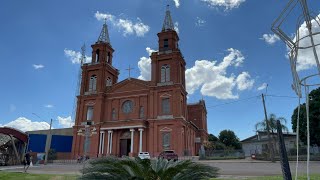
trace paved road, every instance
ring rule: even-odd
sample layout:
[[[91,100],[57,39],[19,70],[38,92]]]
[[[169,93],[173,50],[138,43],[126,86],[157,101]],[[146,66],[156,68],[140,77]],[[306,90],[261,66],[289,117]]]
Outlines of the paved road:
[[[262,176],[281,175],[281,167],[279,162],[275,163],[268,162],[254,161],[250,161],[233,160],[229,161],[198,161],[203,163],[220,168],[220,174],[224,177],[243,177],[258,176]],[[43,165],[30,167],[28,171],[29,173],[42,174],[75,174],[80,175],[81,173],[80,171],[84,165],[80,164],[50,164],[48,165]],[[0,166],[0,170],[15,172],[23,172],[23,166],[13,166],[15,167]],[[320,162],[310,162],[310,173],[315,174],[315,173],[320,174]],[[299,162],[299,174],[306,174],[306,162]],[[295,162],[290,163],[292,175],[295,171]]]
[[[281,175],[282,173],[281,166],[279,162],[274,163],[268,162],[223,162],[208,161],[204,162],[201,163],[203,163],[220,168],[220,174],[223,175],[227,175],[248,176],[262,176]],[[312,174],[319,174],[320,172],[320,162],[310,162],[310,166],[309,171]],[[301,162],[297,165],[299,165],[298,172],[300,174],[306,174],[307,172],[307,163],[305,162]],[[295,173],[296,163],[291,161],[290,165],[291,173],[293,174]]]

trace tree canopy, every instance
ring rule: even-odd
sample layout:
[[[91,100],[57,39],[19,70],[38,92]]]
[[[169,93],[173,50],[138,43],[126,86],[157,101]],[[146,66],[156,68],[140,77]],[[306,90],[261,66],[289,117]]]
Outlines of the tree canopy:
[[[239,139],[235,134],[233,131],[229,130],[224,130],[220,132],[218,137],[220,142],[227,146],[227,147],[237,149],[241,149],[241,144]]]
[[[215,142],[219,140],[215,135],[211,134],[209,134],[208,139],[208,141],[213,142]]]
[[[313,145],[317,144],[316,145],[320,146],[320,94],[320,88],[311,91],[309,95],[309,106],[310,136],[310,144]],[[299,127],[299,137],[301,141],[305,144],[307,144],[307,120],[306,109],[306,105],[305,103],[301,105],[300,106]],[[291,118],[292,128],[295,133],[297,129],[298,105],[295,109]]]

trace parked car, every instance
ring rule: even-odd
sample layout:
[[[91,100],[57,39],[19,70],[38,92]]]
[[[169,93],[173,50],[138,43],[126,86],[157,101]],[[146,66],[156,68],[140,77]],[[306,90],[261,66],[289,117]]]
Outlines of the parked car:
[[[162,152],[161,152],[159,156],[158,157],[158,158],[162,158],[164,159],[177,161],[178,159],[178,155],[172,150],[166,150]]]
[[[142,159],[150,159],[150,154],[147,152],[139,152],[138,157]]]

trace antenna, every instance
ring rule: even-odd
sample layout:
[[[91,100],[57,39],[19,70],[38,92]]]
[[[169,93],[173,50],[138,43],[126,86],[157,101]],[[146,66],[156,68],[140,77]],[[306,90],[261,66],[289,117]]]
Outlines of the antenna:
[[[75,97],[74,101],[73,106],[72,116],[71,117],[74,122],[76,117],[77,100],[77,97],[80,93],[81,87],[82,71],[81,66],[82,68],[82,65],[86,62],[86,58],[85,51],[86,47],[84,43],[83,46],[81,48],[80,66],[78,73],[77,79],[77,83],[75,92],[75,96],[73,97]]]
[[[86,47],[84,43],[82,47],[81,48],[81,52],[82,56],[81,56],[80,61],[81,67],[85,61],[86,63],[86,60],[85,51]]]

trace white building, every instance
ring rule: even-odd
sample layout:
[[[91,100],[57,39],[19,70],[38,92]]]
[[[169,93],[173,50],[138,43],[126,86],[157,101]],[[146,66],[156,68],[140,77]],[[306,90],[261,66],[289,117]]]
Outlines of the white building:
[[[268,143],[268,139],[267,132],[258,131],[256,135],[249,137],[241,141],[243,152],[244,150],[245,156],[250,156],[253,154],[262,154],[262,152],[267,152]],[[296,147],[296,133],[283,133],[286,150],[288,151],[291,149]],[[271,133],[272,142],[273,144],[275,143],[276,150],[279,151],[279,147],[278,142],[277,133]]]

